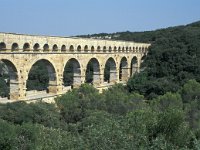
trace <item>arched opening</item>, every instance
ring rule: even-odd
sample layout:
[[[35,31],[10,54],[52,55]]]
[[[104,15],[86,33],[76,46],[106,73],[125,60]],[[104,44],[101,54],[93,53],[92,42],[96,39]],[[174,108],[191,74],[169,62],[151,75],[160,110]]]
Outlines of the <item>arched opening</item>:
[[[29,71],[28,78],[26,86],[27,87],[27,91],[31,91],[29,92],[27,92],[27,96],[31,95],[35,92],[37,91],[41,91],[45,93],[55,93],[57,92],[56,85],[56,74],[54,66],[53,67],[52,63],[45,59],[41,59],[34,63],[33,65]]]
[[[132,50],[132,48],[130,46],[129,49],[130,53]]]
[[[125,50],[124,46],[123,48],[122,46],[122,52],[126,51]]]
[[[140,46],[139,48],[139,53],[143,52],[142,51],[142,48]]]
[[[136,47],[135,50],[136,53],[138,53],[138,47]]]
[[[0,45],[0,51],[5,51],[6,49],[6,44],[3,42],[1,42]]]
[[[101,47],[99,45],[97,48],[97,52],[100,52],[101,51]]]
[[[54,51],[58,51],[58,46],[55,44],[54,43],[52,50]]]
[[[80,66],[79,62],[75,59],[73,58],[69,60],[68,61],[65,66],[63,76],[63,82],[65,87],[67,86],[71,86],[71,88],[77,87],[81,85],[81,73]]]
[[[95,49],[93,45],[91,48],[91,52],[94,52]]]
[[[17,70],[15,66],[11,61],[5,59],[1,59],[3,60],[0,60],[0,96],[1,98],[5,98],[7,97],[9,99],[17,100],[20,95],[19,96],[19,92],[18,75]]]
[[[64,45],[62,45],[61,50],[61,52],[65,52],[66,50],[66,46]]]
[[[116,52],[117,51],[117,47],[115,45],[114,47],[114,51]]]
[[[109,47],[109,52],[113,51],[112,50],[112,47],[110,45]]]
[[[118,52],[121,52],[121,47],[118,47]]]
[[[131,76],[135,76],[133,75],[138,72],[138,61],[136,56],[135,55],[132,59],[131,64],[131,73],[130,71]]]
[[[30,44],[29,43],[25,43],[23,47],[23,51],[29,51],[30,49]]]
[[[47,44],[46,43],[43,47],[44,52],[45,51],[49,51],[49,45]]]
[[[135,52],[135,47],[133,47],[133,52]]]
[[[106,62],[104,72],[104,82],[106,82],[110,83],[111,81],[111,83],[116,82],[117,78],[117,75],[116,64],[113,58],[109,58]]]
[[[36,51],[39,51],[40,47],[38,43],[36,43],[33,48],[35,52]]]
[[[69,48],[70,51],[74,51],[74,46],[72,44]]]
[[[144,47],[142,47],[142,53],[146,52],[145,51]]]
[[[106,46],[103,47],[103,52],[106,52]]]
[[[86,74],[86,80],[85,78],[86,83],[90,83],[94,85],[99,85],[100,83],[100,66],[98,60],[96,58],[92,58],[88,63],[87,65]]]
[[[19,49],[19,47],[17,43],[13,43],[11,49],[11,51],[18,51]]]
[[[77,47],[77,51],[81,51],[81,47],[80,45]]]
[[[129,48],[127,46],[126,48],[126,52],[128,52]]]
[[[89,46],[85,45],[84,50],[84,52],[88,52],[88,47]]]
[[[121,60],[120,64],[119,73],[119,80],[122,81],[127,81],[128,77],[128,65],[126,57],[123,57]]]

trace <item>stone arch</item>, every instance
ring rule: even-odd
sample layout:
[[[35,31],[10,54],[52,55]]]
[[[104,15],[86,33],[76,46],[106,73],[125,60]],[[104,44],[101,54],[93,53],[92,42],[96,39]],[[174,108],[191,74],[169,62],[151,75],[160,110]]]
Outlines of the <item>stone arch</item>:
[[[74,47],[75,46],[71,45],[70,44],[69,51],[74,51]]]
[[[131,61],[131,73],[130,71],[131,76],[135,76],[133,75],[138,72],[138,60],[136,56],[134,56]]]
[[[124,46],[123,48],[122,46],[122,52],[126,51],[125,50]]]
[[[37,42],[33,47],[34,52],[35,51],[39,51],[40,47],[40,46]]]
[[[77,51],[81,51],[81,46],[79,45],[78,44]]]
[[[72,88],[77,87],[81,85],[81,68],[80,64],[78,60],[74,58],[70,58],[72,59],[69,59],[65,65],[63,73],[63,80],[64,86],[71,86]]]
[[[99,61],[95,58],[91,58],[87,64],[86,71],[86,77],[85,79],[86,83],[92,83],[94,85],[99,85],[100,83],[100,66]]]
[[[119,80],[122,81],[126,81],[128,78],[128,68],[129,70],[128,66],[128,62],[126,57],[123,57],[120,62],[119,75]]]
[[[46,90],[47,93],[57,93],[57,86],[56,88],[57,82],[57,76],[55,67],[52,62],[47,59],[42,59],[44,58],[40,59],[39,59],[35,61],[31,64],[29,69],[27,73],[28,75],[27,83],[29,79],[30,81],[30,75],[33,70],[34,72],[35,66],[40,65],[42,65],[46,67],[47,72],[48,76],[48,80],[45,82],[49,82],[46,84],[48,84],[47,87],[42,88],[39,90]],[[28,82],[27,85],[28,87]],[[33,90],[32,88],[31,90]]]
[[[19,50],[19,46],[18,43],[13,43],[11,47],[11,51],[18,51]]]
[[[133,47],[133,52],[135,52],[135,47]]]
[[[23,51],[29,51],[30,49],[30,44],[29,43],[25,43],[23,46]]]
[[[66,45],[62,45],[61,48],[61,52],[65,52],[66,50]]]
[[[6,44],[3,42],[1,42],[0,45],[0,51],[5,51],[6,49]]]
[[[49,51],[49,45],[48,44],[44,44],[43,49],[43,51]]]
[[[91,46],[91,52],[94,52],[95,49],[94,46]]]
[[[109,52],[113,51],[112,50],[112,47],[110,45],[109,47]]]
[[[103,47],[103,52],[106,52],[106,46]]]
[[[88,45],[85,45],[84,50],[84,52],[88,52]]]
[[[138,47],[136,47],[135,50],[136,53],[138,53]]]
[[[117,50],[117,47],[115,45],[114,47],[114,52],[118,51]]]
[[[101,51],[101,47],[99,45],[97,48],[98,53],[99,52]]]
[[[118,52],[121,52],[121,47],[119,45],[118,49]]]
[[[116,64],[115,60],[111,57],[106,61],[105,65],[104,74],[104,82],[112,83],[117,81],[117,71]]]
[[[0,59],[0,61],[4,63],[6,67],[6,70],[9,76],[9,80],[8,78],[7,82],[9,85],[9,92],[8,99],[10,99],[17,100],[20,96],[19,90],[18,75],[18,71],[16,65],[11,61],[7,59]]]
[[[127,53],[129,49],[127,45],[126,50]]]
[[[58,51],[58,47],[57,44],[54,44],[52,48],[52,51]]]

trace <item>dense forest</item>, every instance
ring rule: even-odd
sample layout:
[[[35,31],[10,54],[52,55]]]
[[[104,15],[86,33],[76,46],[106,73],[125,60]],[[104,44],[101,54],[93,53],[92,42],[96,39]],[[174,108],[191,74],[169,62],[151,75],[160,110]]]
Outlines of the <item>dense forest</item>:
[[[123,149],[167,149],[200,149],[200,48],[200,22],[196,22],[185,26],[181,26],[146,32],[125,32],[110,34],[102,34],[88,35],[83,37],[96,38],[108,36],[116,40],[127,40],[131,41],[152,43],[147,56],[142,65],[142,71],[130,78],[126,86],[118,84],[101,93],[88,84],[84,84],[78,89],[74,89],[62,96],[57,98],[55,104],[49,104],[42,102],[27,104],[23,102],[9,103],[0,105],[0,149],[8,150],[13,149],[27,150],[28,149],[58,149],[62,150],[69,149],[106,149],[110,150]],[[41,72],[41,67],[40,72],[34,71],[29,75],[31,80],[36,80],[37,84],[33,81],[28,84],[29,88],[45,88],[46,86],[44,82],[40,85],[40,81],[45,81],[46,77]],[[4,79],[7,78],[5,74],[0,73],[0,93],[6,95],[9,87],[5,88],[7,84]],[[66,80],[66,84],[70,82],[70,76]],[[66,70],[69,74],[71,70]]]

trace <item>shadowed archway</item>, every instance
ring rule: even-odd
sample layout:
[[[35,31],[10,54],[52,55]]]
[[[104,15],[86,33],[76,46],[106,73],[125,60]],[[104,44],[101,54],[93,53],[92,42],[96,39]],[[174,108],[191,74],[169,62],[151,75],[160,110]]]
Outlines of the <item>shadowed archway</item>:
[[[113,58],[109,58],[106,62],[104,72],[104,82],[112,83],[117,81],[117,73],[115,60]]]
[[[57,92],[56,85],[57,85],[56,78],[56,74],[55,69],[52,63],[49,61],[45,59],[41,59],[39,60],[33,64],[28,74],[28,78],[26,86],[28,91],[34,90],[38,91],[42,91],[46,90],[47,93],[55,93]]]
[[[136,56],[134,56],[131,61],[131,71],[130,72],[131,76],[135,76],[133,75],[138,72],[138,61]]]
[[[129,70],[128,66],[127,59],[126,57],[123,57],[120,62],[119,75],[119,80],[122,81],[126,81],[128,79],[128,75],[129,73],[127,72],[129,71],[128,68]]]
[[[91,58],[87,65],[86,74],[86,80],[85,78],[86,83],[91,83],[95,85],[101,84],[100,83],[100,66],[98,60],[96,58],[92,58],[92,60]]]
[[[65,66],[63,76],[63,80],[64,86],[71,86],[72,88],[81,85],[81,76],[80,63],[75,58],[71,58],[73,59],[68,60]]]
[[[1,93],[1,97],[8,97],[8,99],[18,99],[19,95],[19,89],[18,78],[18,74],[16,66],[9,60],[5,59],[1,59],[0,62],[0,71],[1,85],[5,86],[1,88],[5,89],[3,90],[5,91],[0,91],[4,93]]]

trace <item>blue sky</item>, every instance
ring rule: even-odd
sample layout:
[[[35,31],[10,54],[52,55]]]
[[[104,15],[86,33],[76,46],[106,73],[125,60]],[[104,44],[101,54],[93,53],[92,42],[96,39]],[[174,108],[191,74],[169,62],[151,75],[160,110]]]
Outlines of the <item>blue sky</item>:
[[[67,36],[85,34],[99,33],[104,32],[109,33],[123,31],[142,31],[153,30],[166,27],[186,24],[200,20],[200,0],[0,0],[1,19],[0,24],[0,32],[10,32],[27,34],[48,35]]]

